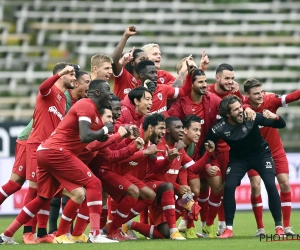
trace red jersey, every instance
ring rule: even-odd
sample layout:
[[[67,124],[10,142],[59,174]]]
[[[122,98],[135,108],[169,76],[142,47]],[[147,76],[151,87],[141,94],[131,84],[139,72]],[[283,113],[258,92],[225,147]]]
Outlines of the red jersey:
[[[225,97],[229,95],[234,95],[238,97],[242,100],[243,100],[243,97],[240,91],[238,90],[237,92],[233,93],[231,92],[233,91],[229,91],[223,94],[221,94],[217,92],[216,93],[215,87],[216,83],[213,84],[209,85],[208,84],[207,89],[208,91],[215,94],[221,98],[222,100]]]
[[[266,127],[260,126],[260,131],[263,137],[268,143],[273,156],[276,151],[280,149],[283,149],[283,145],[277,128]],[[263,98],[263,102],[258,109],[252,109],[256,112],[263,113],[263,110],[266,109],[270,110],[271,112],[276,113],[276,112],[278,108],[283,106],[287,106],[285,102],[285,96],[279,96],[275,94],[270,94],[266,95],[266,93]],[[248,99],[247,99],[243,102],[250,105],[250,104]]]
[[[101,129],[103,125],[101,118],[96,106],[92,100],[87,98],[84,98],[74,104],[69,111],[62,121],[55,130],[52,134],[42,145],[43,148],[47,148],[59,150],[70,150],[74,155],[79,155],[88,144],[81,141],[79,135],[79,121],[83,120],[91,123],[91,130],[95,131]]]
[[[158,81],[157,79],[157,84],[161,84],[172,85],[176,78],[171,74],[168,72],[164,70],[158,70],[157,73]]]
[[[180,155],[170,163],[169,164],[165,164],[161,169],[155,170],[150,166],[147,167],[147,171],[145,179],[146,182],[155,180],[158,181],[170,182],[174,185],[176,185],[177,178],[181,167],[187,168],[191,166],[195,163],[186,153],[184,149],[180,149],[182,150],[178,151],[182,154]],[[166,140],[163,138],[159,144],[158,143],[157,148],[165,151],[157,153],[157,160],[160,161],[164,161],[166,156],[167,156],[166,145],[168,145],[170,149],[174,148],[174,146],[168,144]]]
[[[118,76],[114,76],[114,94],[120,98],[122,101],[126,95],[131,91],[131,89],[135,88],[140,85],[140,80],[135,78],[133,75],[132,75],[123,67],[119,75]]]
[[[33,116],[33,123],[32,130],[28,138],[27,143],[40,143],[48,138],[54,130],[62,120],[65,114],[66,110],[66,99],[64,93],[58,89],[54,84],[47,94],[43,96],[40,92],[36,99],[36,104]],[[57,81],[59,78],[58,74],[53,76],[53,81]]]

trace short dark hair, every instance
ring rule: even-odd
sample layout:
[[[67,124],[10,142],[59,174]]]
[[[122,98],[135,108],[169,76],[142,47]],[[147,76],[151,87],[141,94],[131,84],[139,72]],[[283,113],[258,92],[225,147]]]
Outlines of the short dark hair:
[[[140,62],[139,62],[136,67],[136,70],[138,74],[144,69],[148,66],[155,66],[154,62],[150,60],[144,60]]]
[[[120,102],[121,101],[120,98],[113,94],[111,99],[111,103],[112,101],[116,101]]]
[[[99,113],[101,117],[105,114],[105,110],[112,110],[109,108],[101,108],[99,111]]]
[[[59,72],[65,68],[68,64],[65,62],[60,62],[56,64],[53,69],[53,75],[57,74]]]
[[[183,121],[183,128],[185,128],[189,129],[189,128],[193,122],[197,122],[201,124],[201,118],[198,116],[194,114],[192,114],[187,116],[183,119],[182,123]]]
[[[137,87],[133,89],[128,93],[128,97],[130,101],[133,105],[135,105],[134,101],[135,97],[138,101],[142,100],[140,99],[145,96],[145,92],[149,92],[151,95],[152,97],[152,93],[146,88],[142,86],[138,86],[140,87]]]
[[[238,102],[242,104],[242,102],[240,98],[234,95],[227,95],[229,96],[224,97],[221,101],[218,108],[219,109],[219,113],[222,117],[226,118],[229,113],[230,113],[231,109],[229,105],[230,105],[238,101]]]
[[[194,82],[195,81],[197,76],[203,76],[204,75],[205,77],[205,72],[200,69],[195,69],[194,74],[193,72],[193,77],[192,81]]]
[[[96,80],[92,80],[89,86],[88,90],[93,90],[98,89],[106,84],[108,85],[108,83],[104,80],[98,79],[94,79]]]
[[[88,75],[90,76],[88,72],[83,71],[79,70],[80,71],[75,71],[75,76],[77,80],[82,77],[82,76],[87,74]]]
[[[156,113],[146,116],[143,124],[143,129],[145,132],[148,128],[150,124],[151,125],[154,127],[157,126],[159,122],[165,122],[165,116],[163,114],[159,113]]]
[[[258,80],[254,78],[249,78],[251,79],[247,79],[244,83],[244,92],[245,92],[249,93],[250,89],[255,88],[253,87],[258,87],[262,86],[262,83],[258,81]]]
[[[224,63],[220,65],[219,65],[216,70],[216,75],[223,72],[224,70],[233,71],[234,71],[234,69],[231,65]]]
[[[142,49],[138,49],[136,48],[133,53],[132,57],[133,57],[132,61],[133,61],[137,58],[138,54],[142,52],[146,54]],[[129,73],[133,74],[133,65],[132,67],[131,62],[128,62],[124,67]],[[128,51],[131,52],[131,51],[132,50]]]
[[[179,118],[175,116],[169,116],[171,117],[167,117],[165,120],[166,124],[166,128],[170,128],[171,124],[175,121],[179,121],[177,120],[181,121],[180,118]]]

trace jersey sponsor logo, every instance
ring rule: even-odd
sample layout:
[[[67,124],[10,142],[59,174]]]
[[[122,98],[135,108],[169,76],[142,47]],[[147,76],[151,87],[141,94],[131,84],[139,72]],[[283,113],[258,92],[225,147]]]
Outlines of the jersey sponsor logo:
[[[48,112],[52,113],[57,116],[61,121],[63,118],[62,114],[59,112],[55,106],[51,106],[50,108],[49,106]]]
[[[247,129],[245,125],[243,125],[242,130],[244,133],[247,133]]]
[[[131,88],[128,88],[124,89],[124,94],[128,94],[131,90]]]
[[[229,130],[228,132],[224,132],[224,133],[226,137],[230,137],[231,133]]]
[[[161,108],[156,111],[151,112],[151,114],[165,112],[163,111],[167,111],[167,107],[165,106]]]
[[[179,172],[179,170],[171,169],[170,169],[165,173],[172,174],[176,174],[176,176]]]
[[[157,94],[158,98],[158,99],[162,100],[162,94],[160,93]]]
[[[162,77],[160,78],[159,79],[162,84],[164,83],[164,78]]]
[[[266,162],[266,165],[265,165],[267,169],[272,168],[272,163],[270,162]]]
[[[132,161],[128,163],[133,166],[139,165],[138,164],[138,162],[137,162]]]
[[[226,171],[226,174],[229,174],[231,170],[231,168],[229,166]]]

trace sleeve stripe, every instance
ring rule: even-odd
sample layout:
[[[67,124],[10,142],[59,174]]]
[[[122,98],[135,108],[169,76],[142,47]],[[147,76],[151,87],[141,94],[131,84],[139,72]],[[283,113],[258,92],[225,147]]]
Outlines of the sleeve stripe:
[[[282,95],[281,99],[282,105],[283,107],[287,107],[288,105],[286,102],[286,95]]]
[[[91,123],[91,119],[89,117],[81,116],[81,118],[80,116],[78,120],[81,121],[86,121],[90,123]]]
[[[123,66],[120,72],[118,76],[117,74],[117,76],[113,74],[115,78],[116,77],[117,78],[121,76],[123,72]]]
[[[174,99],[178,97],[179,92],[179,88],[176,87],[175,90],[174,96],[173,97]]]
[[[193,160],[184,165],[184,169],[185,167],[186,169],[193,165],[195,162]]]

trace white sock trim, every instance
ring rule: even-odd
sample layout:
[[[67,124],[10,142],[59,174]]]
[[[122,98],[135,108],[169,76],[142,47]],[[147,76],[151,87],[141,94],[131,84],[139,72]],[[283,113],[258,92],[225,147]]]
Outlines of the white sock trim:
[[[102,205],[102,201],[90,201],[92,202],[87,202],[87,206],[100,205]]]
[[[32,218],[36,216],[32,213],[24,206],[23,209],[23,211],[31,217],[32,217]]]
[[[263,203],[255,203],[257,204],[252,204],[252,207],[258,207],[263,206]]]
[[[162,207],[163,210],[174,209],[175,209],[175,205],[169,205]]]
[[[49,215],[49,211],[45,210],[41,210],[43,209],[39,210],[38,214]]]
[[[2,188],[1,186],[0,188],[0,193],[2,193],[7,199],[8,195],[7,193],[6,195],[6,193]]]
[[[292,206],[292,202],[282,202],[281,205],[281,207]]]
[[[149,233],[149,238],[152,239],[153,239],[154,225],[151,225]]]
[[[70,218],[66,217],[63,213],[61,217],[61,218],[67,221],[71,222],[72,220],[72,218]]]
[[[198,198],[199,203],[200,202],[204,202],[209,200],[209,197],[202,199]]]
[[[129,216],[127,215],[126,215],[117,210],[116,209],[116,213],[122,217],[123,218],[127,218]]]
[[[220,205],[220,203],[214,203],[209,200],[208,199],[208,204],[215,207],[219,207]]]
[[[132,213],[135,215],[139,215],[140,214],[131,208],[130,211]]]
[[[83,214],[78,213],[77,216],[78,217],[82,219],[87,220],[89,219],[89,216],[81,215]]]

